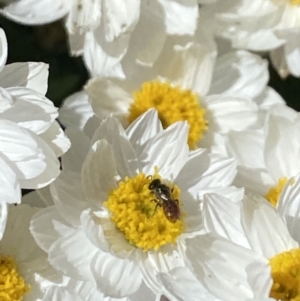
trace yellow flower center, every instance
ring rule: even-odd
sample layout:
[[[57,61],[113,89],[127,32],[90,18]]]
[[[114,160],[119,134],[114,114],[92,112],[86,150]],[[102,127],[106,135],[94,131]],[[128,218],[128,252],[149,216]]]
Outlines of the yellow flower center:
[[[280,195],[284,187],[288,180],[288,178],[284,177],[283,177],[279,179],[276,187],[272,187],[267,193],[265,196],[265,197],[275,208],[277,205],[277,203]]]
[[[269,262],[271,267],[271,274],[273,279],[273,283],[270,294],[270,297],[277,300],[288,301],[300,301],[300,249],[294,249],[289,251],[281,253],[271,258]]]
[[[18,273],[16,269],[16,265],[14,261],[11,257],[7,257],[0,255],[0,301],[21,301],[25,293],[26,293],[30,290],[30,286],[26,284],[24,279]]]
[[[187,121],[190,128],[189,130],[188,143],[191,149],[196,149],[197,143],[203,136],[208,127],[208,121],[204,118],[205,110],[200,105],[199,98],[196,94],[189,90],[183,90],[179,87],[172,87],[169,83],[157,81],[143,82],[143,84],[140,90],[134,92],[134,100],[130,107],[129,111],[128,122],[131,123],[142,114],[151,108],[155,108],[158,112],[159,118],[164,129],[178,121]]]
[[[125,181],[121,181],[116,189],[110,192],[109,197],[104,204],[109,210],[111,214],[111,220],[121,232],[123,232],[128,242],[133,245],[146,251],[153,249],[156,250],[162,246],[171,243],[175,243],[178,236],[184,231],[185,227],[183,219],[183,214],[181,210],[180,191],[177,185],[161,181],[161,177],[157,173],[147,177],[145,174],[141,173],[133,178],[125,178]],[[170,201],[166,202],[161,202],[154,189],[149,189],[149,184],[158,178],[163,187],[169,189],[170,195]]]

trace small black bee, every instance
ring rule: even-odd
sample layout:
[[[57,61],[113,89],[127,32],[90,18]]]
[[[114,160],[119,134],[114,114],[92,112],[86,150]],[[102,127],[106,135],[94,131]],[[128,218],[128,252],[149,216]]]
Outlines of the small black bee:
[[[180,212],[179,203],[177,199],[174,200],[172,196],[172,191],[167,185],[162,183],[160,179],[154,179],[149,185],[148,187],[151,192],[156,195],[156,199],[152,199],[157,203],[154,212],[154,214],[158,206],[162,208],[164,213],[166,217],[170,222],[175,223],[180,217]]]

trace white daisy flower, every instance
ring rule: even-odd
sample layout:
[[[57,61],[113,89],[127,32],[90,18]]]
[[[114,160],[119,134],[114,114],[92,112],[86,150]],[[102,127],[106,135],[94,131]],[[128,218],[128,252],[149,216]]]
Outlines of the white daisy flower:
[[[234,48],[245,49],[256,51],[271,51],[271,59],[281,76],[285,77],[290,73],[295,76],[300,76],[300,45],[299,41],[300,25],[299,17],[300,9],[300,0],[258,0],[252,1],[232,0],[226,1],[218,0],[211,4],[207,5],[203,9],[203,13],[208,21],[207,27],[214,27],[215,32],[220,35],[230,39]]]
[[[57,110],[53,105],[53,103],[44,96],[47,89],[48,67],[46,64],[38,63],[15,63],[4,66],[7,58],[7,43],[4,31],[0,29],[0,91],[1,95],[0,106],[0,196],[2,212],[1,219],[5,225],[5,219],[7,208],[7,203],[20,203],[21,199],[20,188],[34,189],[44,187],[54,180],[60,172],[59,168],[60,164],[57,158],[67,151],[70,145],[69,141],[65,136],[55,119],[58,115]],[[3,235],[4,228],[0,226],[0,237]]]
[[[31,227],[32,233],[40,247],[48,253],[48,258],[52,266],[70,277],[87,282],[106,295],[117,298],[133,296],[141,287],[147,288],[151,301],[163,294],[163,286],[157,277],[157,272],[168,271],[173,267],[184,265],[178,251],[185,236],[192,236],[201,230],[201,217],[200,200],[206,191],[219,191],[224,194],[231,193],[229,186],[235,175],[235,160],[213,155],[209,156],[203,148],[189,153],[187,142],[188,125],[182,122],[176,123],[164,131],[155,110],[150,110],[135,121],[125,131],[115,117],[108,117],[98,128],[92,138],[72,129],[66,129],[71,141],[76,141],[62,159],[63,171],[58,179],[50,186],[55,205],[39,212],[33,219]]]
[[[295,241],[291,236],[286,226],[275,210],[266,200],[259,196],[249,195],[244,198],[242,202],[235,203],[220,195],[205,195],[204,217],[206,230],[213,233],[187,239],[185,254],[192,272],[197,279],[216,297],[224,301],[245,300],[297,300],[300,295],[299,285],[300,255],[299,241]],[[235,218],[237,211],[240,218]]]
[[[230,129],[243,130],[255,124],[258,120],[257,105],[252,99],[264,90],[268,78],[267,63],[259,57],[244,51],[227,54],[217,61],[217,66],[214,70],[215,53],[214,42],[198,31],[203,43],[191,42],[184,46],[174,45],[171,39],[152,68],[144,68],[134,69],[131,65],[125,79],[120,79],[100,77],[91,79],[85,88],[95,113],[100,119],[112,113],[119,118],[125,127],[150,108],[155,108],[158,112],[160,119],[165,129],[176,121],[186,120],[190,126],[188,142],[191,149],[199,147],[211,147],[216,141],[215,135],[227,133]]]

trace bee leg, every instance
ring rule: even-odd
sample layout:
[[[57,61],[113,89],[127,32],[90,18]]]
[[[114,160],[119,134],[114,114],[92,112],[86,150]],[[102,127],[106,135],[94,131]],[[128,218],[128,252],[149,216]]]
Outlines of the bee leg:
[[[177,203],[178,206],[179,202],[178,199],[173,200]]]
[[[150,200],[156,202],[156,205],[153,213],[151,217],[153,217],[155,213],[158,206],[161,207],[162,206],[160,202],[158,200],[154,199]]]

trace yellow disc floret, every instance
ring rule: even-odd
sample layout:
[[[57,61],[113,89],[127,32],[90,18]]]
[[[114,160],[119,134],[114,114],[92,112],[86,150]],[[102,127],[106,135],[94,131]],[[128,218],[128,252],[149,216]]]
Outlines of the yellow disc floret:
[[[128,242],[133,245],[146,251],[153,249],[156,250],[162,246],[171,243],[175,243],[177,238],[185,229],[182,211],[177,221],[172,223],[166,216],[162,207],[157,205],[158,201],[154,193],[149,188],[149,184],[155,179],[161,179],[158,173],[148,178],[145,174],[141,173],[133,178],[125,178],[125,181],[121,181],[116,189],[110,192],[109,197],[104,204],[109,210],[111,214],[111,220],[121,232],[123,232]],[[172,199],[177,200],[180,209],[180,191],[177,185],[173,184],[170,188]]]
[[[273,279],[273,283],[270,294],[270,297],[277,300],[288,301],[300,301],[300,249],[294,249],[289,251],[281,253],[277,255],[270,259],[269,263],[271,267],[271,274]]]
[[[177,86],[175,87],[166,82],[153,81],[143,83],[143,84],[140,90],[134,92],[134,100],[130,107],[128,119],[129,123],[133,122],[137,118],[142,114],[151,108],[155,108],[158,112],[159,118],[162,123],[163,129],[178,121],[187,121],[190,128],[189,130],[188,143],[191,149],[196,148],[198,142],[203,136],[208,127],[208,121],[204,118],[205,110],[200,105],[199,98],[196,94],[189,90],[184,90]]]
[[[272,187],[267,193],[265,196],[265,197],[275,208],[277,205],[277,203],[280,195],[284,187],[288,180],[288,178],[284,177],[283,177],[278,180],[278,183],[276,187]]]
[[[7,257],[0,255],[0,301],[22,301],[24,294],[30,290],[30,287],[26,284],[24,279],[18,274],[14,260],[10,256]]]

